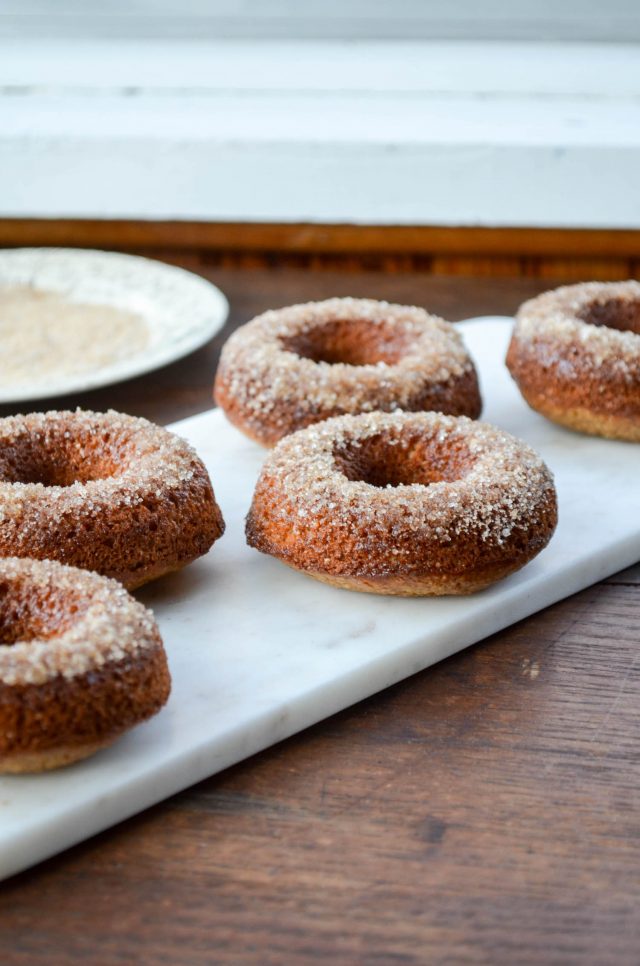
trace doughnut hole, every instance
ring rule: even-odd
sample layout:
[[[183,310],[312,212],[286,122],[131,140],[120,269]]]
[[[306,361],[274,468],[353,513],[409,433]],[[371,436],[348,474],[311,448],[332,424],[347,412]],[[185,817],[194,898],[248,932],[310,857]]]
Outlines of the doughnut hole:
[[[408,352],[414,336],[396,320],[392,323],[375,323],[363,320],[336,320],[295,335],[281,338],[280,342],[284,349],[317,363],[342,364],[353,366],[375,365],[379,363],[394,365]]]
[[[614,298],[601,302],[593,302],[584,307],[577,315],[582,321],[597,326],[602,326],[621,331],[627,331],[640,334],[640,299],[631,299]]]
[[[449,482],[463,478],[470,470],[473,464],[473,459],[467,447],[461,440],[453,438],[442,440],[435,436],[427,437],[420,435],[398,438],[378,434],[358,443],[347,442],[334,449],[334,458],[337,468],[351,481],[360,481],[374,487],[381,488],[418,484],[424,486],[440,482]]]
[[[85,429],[80,430],[71,423],[66,430],[63,424],[53,424],[43,436],[26,432],[3,442],[0,454],[0,481],[8,483],[37,483],[47,486],[69,486],[76,482],[83,483],[109,478],[122,473],[127,467],[135,452],[134,443],[129,433],[116,434],[107,430],[91,432]]]
[[[49,639],[67,630],[76,619],[83,608],[80,596],[70,597],[68,591],[64,594],[51,585],[35,586],[31,583],[27,586],[20,582],[0,580],[0,645],[10,645],[20,642]]]

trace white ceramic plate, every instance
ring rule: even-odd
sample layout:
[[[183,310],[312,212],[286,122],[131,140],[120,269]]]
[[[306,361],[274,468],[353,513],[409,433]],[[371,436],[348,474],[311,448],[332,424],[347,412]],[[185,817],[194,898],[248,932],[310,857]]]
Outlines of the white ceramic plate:
[[[110,252],[56,248],[9,249],[0,253],[0,287],[25,286],[62,295],[71,302],[104,305],[136,313],[147,323],[149,343],[140,351],[116,363],[55,380],[35,373],[32,381],[15,386],[0,387],[0,402],[5,403],[59,396],[92,389],[122,381],[159,368],[184,356],[206,343],[225,323],[228,313],[228,302],[220,290],[206,280],[183,269],[141,257]]]

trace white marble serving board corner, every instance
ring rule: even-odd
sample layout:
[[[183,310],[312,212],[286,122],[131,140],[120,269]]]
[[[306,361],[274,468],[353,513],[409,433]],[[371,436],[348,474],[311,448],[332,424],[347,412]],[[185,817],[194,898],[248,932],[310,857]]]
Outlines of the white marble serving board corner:
[[[640,559],[640,490],[637,485],[640,446],[578,436],[553,425],[526,408],[502,364],[510,329],[508,319],[486,318],[463,323],[464,336],[479,366],[485,403],[484,417],[523,438],[538,449],[555,473],[560,503],[560,524],[551,545],[522,572],[471,598],[411,599],[386,598],[334,589],[299,574],[245,546],[242,524],[264,453],[229,426],[220,412],[209,412],[173,427],[194,444],[208,465],[228,530],[207,558],[139,592],[138,597],[154,609],[165,640],[173,677],[173,691],[168,706],[155,718],[91,759],[52,774],[0,778],[0,877],[6,877],[64,849],[210,775],[438,661],[504,627]]]

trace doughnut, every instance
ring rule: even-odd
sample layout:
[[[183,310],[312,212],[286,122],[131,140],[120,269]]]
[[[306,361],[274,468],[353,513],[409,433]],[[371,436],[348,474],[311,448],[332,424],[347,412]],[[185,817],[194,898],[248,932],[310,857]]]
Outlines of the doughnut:
[[[247,544],[319,580],[345,589],[403,596],[468,594],[482,589],[525,565],[548,544],[557,523],[557,501],[552,475],[537,454],[524,443],[491,425],[435,413],[376,413],[334,418],[284,438],[268,457],[259,476],[246,525]]]
[[[205,467],[187,442],[148,421],[113,412],[97,413],[80,411],[36,413],[0,419],[0,557],[10,556],[51,559],[113,577],[131,589],[181,567],[206,552],[225,527]]]
[[[266,312],[238,329],[224,345],[215,381],[214,398],[232,424],[258,443],[271,447],[283,437],[299,429],[337,415],[382,410],[437,411],[476,418],[482,409],[476,371],[459,335],[450,323],[431,315],[421,308],[397,305],[365,299],[335,298],[322,302],[302,304]]]
[[[606,283],[592,282],[558,288],[525,302],[519,309],[507,356],[507,365],[524,398],[530,407],[556,423],[584,433],[629,441],[640,441],[640,281]]]
[[[0,772],[32,772],[52,769],[80,760],[110,744],[125,731],[154,715],[166,703],[170,690],[170,679],[162,641],[151,612],[134,600],[120,584],[99,575],[49,561],[7,558],[0,561]]]

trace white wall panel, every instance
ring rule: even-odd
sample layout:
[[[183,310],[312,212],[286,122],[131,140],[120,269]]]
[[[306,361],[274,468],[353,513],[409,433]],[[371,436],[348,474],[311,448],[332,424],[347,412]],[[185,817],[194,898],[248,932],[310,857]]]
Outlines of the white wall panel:
[[[0,42],[0,215],[21,217],[62,216],[431,224],[640,227],[640,57],[637,45],[592,44],[366,43],[262,43],[71,42]]]

